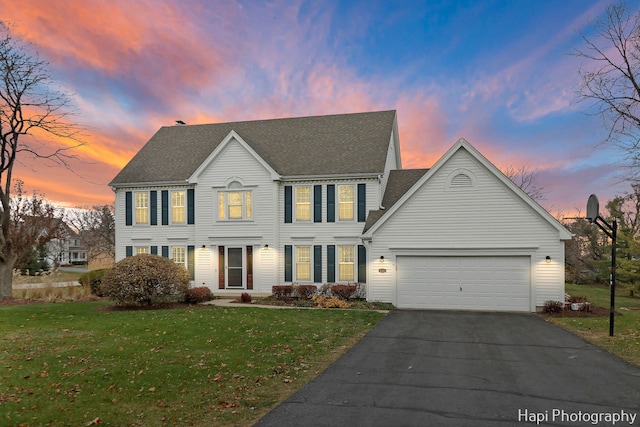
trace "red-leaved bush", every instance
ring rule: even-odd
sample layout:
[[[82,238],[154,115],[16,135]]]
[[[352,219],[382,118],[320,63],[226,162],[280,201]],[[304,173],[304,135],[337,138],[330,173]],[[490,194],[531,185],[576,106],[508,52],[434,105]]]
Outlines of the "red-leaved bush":
[[[331,290],[331,294],[335,296],[344,300],[349,300],[353,296],[356,291],[356,285],[332,285],[330,289]]]
[[[120,305],[149,305],[156,302],[164,302],[170,297],[176,297],[182,299],[189,286],[189,273],[183,266],[176,264],[170,259],[150,254],[139,254],[122,260],[104,274],[101,284],[100,289],[104,296],[114,301]]]
[[[212,300],[213,299],[213,295],[211,291],[208,287],[202,286],[188,289],[185,293],[184,300],[187,303],[192,304],[196,304]]]

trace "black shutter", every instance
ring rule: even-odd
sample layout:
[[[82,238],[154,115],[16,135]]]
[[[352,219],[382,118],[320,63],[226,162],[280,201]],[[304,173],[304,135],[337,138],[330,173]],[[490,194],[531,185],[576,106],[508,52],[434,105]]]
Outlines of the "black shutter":
[[[126,257],[130,257],[133,256],[133,247],[131,246],[126,246]]]
[[[292,282],[292,267],[293,259],[292,261],[293,256],[292,251],[292,246],[290,245],[285,245],[285,279],[284,277],[285,282]]]
[[[169,197],[168,190],[163,190],[161,193],[161,220],[162,225],[168,225],[169,223]]]
[[[322,246],[318,245],[314,245],[314,283],[322,283]]]
[[[158,255],[158,247],[156,246],[151,246],[151,254],[156,255]]]
[[[327,187],[327,222],[335,222],[335,185],[330,183]]]
[[[187,261],[188,269],[190,277],[190,280],[194,280],[195,276],[195,248],[193,245],[189,245],[188,247],[187,245]]]
[[[188,189],[187,192],[187,224],[195,224],[195,190],[193,189]]]
[[[225,289],[225,246],[218,246],[218,273],[219,289]]]
[[[161,249],[162,257],[169,258],[169,246],[162,246]]]
[[[358,187],[358,191],[357,212],[357,222],[366,222],[366,184],[358,184],[357,189]]]
[[[248,290],[253,290],[253,246],[246,246],[246,285]]]
[[[358,245],[358,261],[357,259],[358,265],[358,279],[357,279],[359,283],[366,283],[366,247],[363,245]]]
[[[125,194],[125,208],[126,226],[131,226],[133,223],[133,201],[132,192],[128,190]]]
[[[327,283],[335,283],[335,249],[336,251],[335,245],[327,245]]]
[[[314,185],[314,222],[318,223],[322,221],[322,185]]]
[[[285,186],[284,190],[285,194],[285,203],[284,207],[285,211],[284,216],[285,216],[284,221],[286,223],[292,223],[292,186]]]
[[[157,191],[150,191],[150,225],[157,225]]]

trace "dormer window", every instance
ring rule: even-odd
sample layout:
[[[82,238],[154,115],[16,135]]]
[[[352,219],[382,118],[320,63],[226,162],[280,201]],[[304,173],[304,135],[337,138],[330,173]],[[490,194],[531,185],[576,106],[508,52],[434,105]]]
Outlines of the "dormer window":
[[[227,187],[227,189],[218,191],[218,219],[235,220],[250,219],[253,217],[252,212],[252,191],[244,189],[244,187],[239,181],[232,181]]]

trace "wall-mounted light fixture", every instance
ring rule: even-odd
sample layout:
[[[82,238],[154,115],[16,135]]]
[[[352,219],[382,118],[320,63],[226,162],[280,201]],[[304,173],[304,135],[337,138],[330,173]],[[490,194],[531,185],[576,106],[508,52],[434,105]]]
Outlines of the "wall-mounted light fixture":
[[[269,245],[267,244],[265,244],[264,247],[265,250],[268,250],[269,249]]]
[[[545,258],[545,262],[548,263],[552,262],[551,261],[551,257],[547,255]]]
[[[381,255],[379,259],[379,260],[382,264],[385,260],[384,256]]]
[[[201,247],[201,250],[204,251],[206,250],[206,245],[203,244]]]

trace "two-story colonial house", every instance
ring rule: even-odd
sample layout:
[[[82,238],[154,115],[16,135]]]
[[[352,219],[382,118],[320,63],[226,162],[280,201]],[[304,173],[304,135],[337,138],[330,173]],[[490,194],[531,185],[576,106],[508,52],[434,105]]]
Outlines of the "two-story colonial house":
[[[430,169],[402,170],[396,111],[362,113],[197,125],[163,126],[110,183],[116,194],[116,260],[139,253],[152,253],[171,258],[189,270],[194,286],[208,286],[218,295],[244,293],[269,294],[273,285],[293,283],[365,283],[368,300],[389,301],[400,307],[487,309],[533,311],[547,300],[564,300],[564,242],[572,235],[465,140],[460,140]]]

